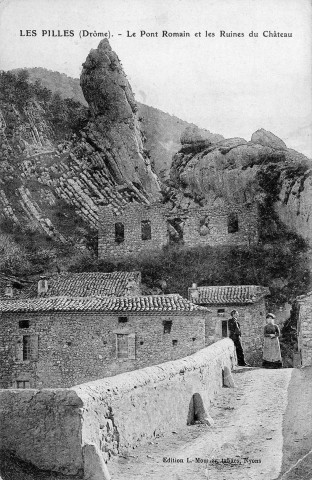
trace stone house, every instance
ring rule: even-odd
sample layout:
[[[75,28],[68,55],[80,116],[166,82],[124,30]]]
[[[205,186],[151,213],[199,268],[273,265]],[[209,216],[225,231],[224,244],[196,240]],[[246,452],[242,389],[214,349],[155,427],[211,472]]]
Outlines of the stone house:
[[[302,366],[308,366],[312,365],[312,292],[310,292],[305,295],[299,296],[296,300],[293,308],[297,321],[297,336],[299,357],[299,361]]]
[[[206,339],[206,345],[228,336],[228,321],[230,317],[230,312],[235,308],[239,313],[239,322],[241,326],[242,334],[242,340],[247,361],[253,364],[259,364],[261,359],[263,340],[263,329],[266,322],[266,308],[265,297],[270,294],[269,288],[253,285],[225,286],[198,286],[195,283],[188,291],[188,297],[191,302],[201,306],[208,307],[211,312],[210,317],[212,324],[210,329],[206,329],[206,333],[209,335]]]
[[[79,282],[79,277],[74,276],[75,281],[72,290],[62,288],[56,289],[57,281],[48,288],[46,278],[39,281],[39,296],[30,298],[15,298],[0,301],[0,319],[1,323],[0,342],[0,380],[2,388],[20,388],[67,387],[93,380],[180,358],[193,353],[205,346],[207,317],[209,313],[206,309],[192,303],[178,295],[153,295],[149,296],[133,295],[113,296],[89,295],[90,290]],[[60,294],[50,296],[48,292]],[[92,292],[96,290],[93,283]]]
[[[164,204],[156,204],[148,206],[130,202],[121,212],[109,206],[99,206],[99,217],[98,252],[99,258],[114,261],[127,258],[153,254],[161,251],[163,247],[172,243],[180,243],[187,247],[208,246],[247,245],[257,243],[258,239],[258,210],[256,204],[236,205],[226,205],[222,204],[210,206],[186,209],[170,208]]]

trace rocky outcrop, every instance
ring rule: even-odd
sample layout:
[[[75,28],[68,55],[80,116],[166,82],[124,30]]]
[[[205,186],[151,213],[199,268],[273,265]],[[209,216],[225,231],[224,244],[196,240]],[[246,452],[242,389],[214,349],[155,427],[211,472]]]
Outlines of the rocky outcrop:
[[[312,169],[308,169],[306,172],[290,180],[286,178],[281,182],[281,186],[277,201],[275,203],[275,210],[282,222],[289,227],[290,230],[298,234],[307,241],[312,248]]]
[[[138,109],[129,83],[117,56],[106,39],[101,42],[96,50],[91,50],[84,64],[80,82],[85,97],[89,105],[91,113],[91,118],[85,131],[86,139],[96,151],[103,155],[105,163],[119,184],[126,184],[131,188],[133,184],[142,194],[151,199],[156,199],[160,189],[158,179],[152,171],[149,159],[144,152],[141,132],[137,114]]]
[[[137,102],[138,111],[137,114],[143,135],[143,144],[144,148],[148,153],[153,169],[161,180],[166,180],[169,178],[171,165],[173,156],[181,147],[181,142],[186,134],[197,132],[201,139],[209,138],[213,144],[223,139],[223,135],[213,134],[204,129],[200,129],[196,126],[153,107]],[[58,72],[36,67],[37,68],[26,68],[29,75],[29,81],[33,83],[39,81],[41,85],[54,93],[58,92],[64,100],[70,98],[84,105],[88,105],[83,95],[79,79],[72,78]],[[13,70],[15,74],[21,70]]]
[[[103,40],[97,50],[92,50],[84,65],[81,80],[85,96],[90,103],[90,117],[88,123],[74,136],[70,125],[62,132],[60,125],[69,107],[78,115],[80,110],[56,97],[52,97],[48,90],[35,84],[25,83],[25,72],[19,72],[15,75],[5,74],[1,77],[3,93],[0,99],[0,142],[1,146],[0,169],[0,217],[9,219],[20,225],[31,225],[47,235],[62,243],[71,242],[83,246],[88,229],[97,229],[97,211],[99,203],[110,204],[115,211],[123,207],[130,201],[148,204],[159,197],[160,188],[158,178],[151,168],[150,161],[143,148],[143,139],[137,114],[137,108],[131,89],[116,54],[112,51],[108,42]]]
[[[312,162],[306,157],[298,152],[288,149],[283,141],[270,132],[260,129],[253,134],[249,142],[242,138],[222,139],[214,145],[207,140],[202,140],[195,135],[186,137],[180,150],[174,157],[171,172],[171,181],[178,191],[175,195],[175,203],[185,202],[185,196],[189,198],[188,202],[199,201],[202,205],[210,203],[249,203],[258,202],[261,206],[266,204],[268,197],[280,220],[291,230],[303,237],[312,244],[311,225],[311,212],[312,208],[311,195],[311,169]],[[272,214],[271,210],[268,215]]]

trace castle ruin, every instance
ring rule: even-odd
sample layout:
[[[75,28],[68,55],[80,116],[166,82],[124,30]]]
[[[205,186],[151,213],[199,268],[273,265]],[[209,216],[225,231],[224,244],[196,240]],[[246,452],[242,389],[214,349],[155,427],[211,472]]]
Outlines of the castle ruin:
[[[109,206],[103,206],[99,208],[98,254],[100,259],[115,261],[138,256],[147,256],[154,253],[159,253],[166,246],[172,244],[180,244],[190,248],[201,246],[234,246],[255,244],[258,240],[258,210],[256,205],[221,205],[209,207],[201,207],[184,210],[176,208],[170,208],[164,204],[156,204],[148,206],[135,203],[131,203],[124,208],[122,212],[113,209]]]

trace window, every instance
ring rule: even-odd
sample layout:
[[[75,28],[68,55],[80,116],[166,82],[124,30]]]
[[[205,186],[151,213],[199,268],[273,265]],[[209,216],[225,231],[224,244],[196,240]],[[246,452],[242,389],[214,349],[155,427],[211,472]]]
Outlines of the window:
[[[142,240],[150,240],[151,238],[151,223],[149,220],[145,220],[141,222],[141,236]]]
[[[126,323],[128,320],[128,318],[124,316],[120,317],[118,317],[118,322],[121,323]]]
[[[126,334],[117,334],[117,358],[128,358],[128,335]]]
[[[29,320],[21,320],[23,321],[19,321],[19,328],[29,328]]]
[[[120,222],[116,223],[115,224],[115,242],[119,244],[120,243],[124,242],[124,224]]]
[[[173,219],[168,219],[167,224],[168,233],[169,237],[169,242],[170,244],[177,243],[183,243],[183,236],[184,220],[180,218],[171,218]]]
[[[228,336],[228,322],[227,320],[223,320],[222,323],[222,338],[224,338]]]
[[[165,334],[169,334],[171,333],[172,321],[163,321],[164,331],[163,333]]]
[[[135,334],[117,334],[116,337],[116,344],[117,358],[122,359],[134,359],[136,358],[135,353]]]
[[[178,342],[178,340],[172,340],[172,344],[173,346],[177,346]]]
[[[218,309],[217,312],[218,316],[224,316],[225,310],[223,309]]]
[[[25,380],[26,381],[20,381],[19,379],[16,383],[17,385],[17,389],[23,389],[30,388],[30,382]]]
[[[22,335],[17,337],[15,341],[15,360],[20,362],[34,360],[38,359],[39,336],[36,334],[32,335]]]
[[[238,224],[238,217],[237,213],[231,213],[228,217],[228,233],[234,233],[238,232],[239,229]]]
[[[23,361],[31,359],[30,358],[30,336],[28,335],[24,335],[23,338]]]

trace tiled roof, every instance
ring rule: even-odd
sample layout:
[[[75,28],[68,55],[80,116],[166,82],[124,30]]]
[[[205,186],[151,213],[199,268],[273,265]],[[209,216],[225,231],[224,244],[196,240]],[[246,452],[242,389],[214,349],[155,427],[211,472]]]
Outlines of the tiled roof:
[[[177,294],[162,295],[115,297],[42,297],[23,299],[0,301],[0,312],[19,312],[68,311],[75,311],[79,312],[84,311],[121,312],[178,312],[207,311],[207,309],[194,304]]]
[[[140,288],[141,278],[141,273],[137,271],[129,272],[118,271],[110,273],[93,272],[81,273],[60,273],[47,278],[48,284],[48,292],[40,295],[49,297],[60,296],[82,297],[105,296],[120,296],[130,294],[132,290],[134,295],[139,295],[141,292]],[[27,293],[27,297],[37,297],[37,282]]]
[[[255,303],[265,296],[270,294],[269,288],[255,285],[241,285],[237,286],[202,286],[195,288],[190,288],[189,290],[191,302],[202,305],[233,304],[231,305],[240,304],[246,304]]]

